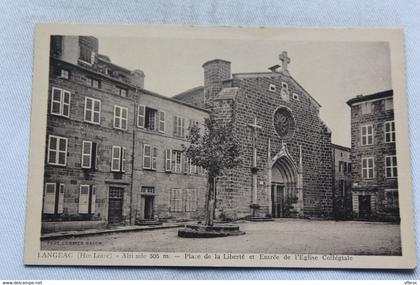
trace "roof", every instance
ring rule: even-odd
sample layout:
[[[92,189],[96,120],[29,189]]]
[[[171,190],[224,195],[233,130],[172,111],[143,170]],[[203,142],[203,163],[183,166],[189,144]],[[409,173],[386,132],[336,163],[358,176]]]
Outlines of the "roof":
[[[394,96],[393,95],[393,91],[392,89],[390,90],[382,91],[377,93],[366,95],[359,95],[351,99],[346,102],[350,107],[354,104],[356,103],[363,102],[371,100],[380,99],[390,97]]]
[[[214,100],[236,100],[237,95],[239,91],[239,87],[226,87],[228,88],[223,88],[220,92],[215,98]]]
[[[195,106],[201,108],[205,108],[204,101],[204,87],[202,86],[198,86],[185,91],[174,96],[172,98]]]
[[[344,146],[332,143],[331,142],[331,146],[336,149],[340,149],[341,150],[350,152],[351,150],[351,148]]]
[[[310,93],[292,77],[289,73],[279,72],[250,72],[246,73],[236,73],[232,74],[232,77],[259,77],[264,77],[281,76],[285,76],[289,78],[300,88],[301,88],[310,99],[312,101],[316,104],[319,108],[322,107],[320,103],[310,95]]]

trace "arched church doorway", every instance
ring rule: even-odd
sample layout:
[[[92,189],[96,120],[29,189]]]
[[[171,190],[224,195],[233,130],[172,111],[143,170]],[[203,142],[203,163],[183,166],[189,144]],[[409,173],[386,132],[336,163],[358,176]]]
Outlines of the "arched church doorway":
[[[296,203],[297,199],[297,190],[296,186],[297,180],[297,172],[293,162],[285,156],[278,159],[274,164],[271,172],[272,176],[271,181],[271,190],[272,212],[272,217],[276,218],[285,217],[289,217],[291,213],[292,209],[292,204]]]

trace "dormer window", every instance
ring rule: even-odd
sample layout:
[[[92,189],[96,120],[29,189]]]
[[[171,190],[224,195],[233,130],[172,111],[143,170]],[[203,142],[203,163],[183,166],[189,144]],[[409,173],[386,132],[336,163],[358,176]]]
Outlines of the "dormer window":
[[[270,84],[268,90],[272,92],[275,92],[276,90],[276,85],[272,84]]]
[[[86,80],[88,85],[94,88],[98,88],[99,90],[100,86],[100,81],[96,79],[91,78],[87,78]]]
[[[117,87],[118,96],[119,95],[122,97],[127,97],[127,89],[119,87]]]
[[[95,52],[90,48],[84,45],[80,45],[80,55],[79,60],[80,60],[90,65],[94,64],[95,60]]]
[[[65,69],[61,69],[59,78],[65,79],[69,79],[69,71]]]

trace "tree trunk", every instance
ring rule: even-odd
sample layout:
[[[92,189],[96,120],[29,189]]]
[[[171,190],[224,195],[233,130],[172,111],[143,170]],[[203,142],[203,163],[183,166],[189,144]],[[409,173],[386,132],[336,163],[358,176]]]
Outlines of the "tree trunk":
[[[208,179],[208,191],[207,200],[208,198],[207,204],[206,223],[207,226],[213,226],[213,222],[215,213],[215,190],[216,192],[215,185],[215,179],[216,178],[209,174]]]

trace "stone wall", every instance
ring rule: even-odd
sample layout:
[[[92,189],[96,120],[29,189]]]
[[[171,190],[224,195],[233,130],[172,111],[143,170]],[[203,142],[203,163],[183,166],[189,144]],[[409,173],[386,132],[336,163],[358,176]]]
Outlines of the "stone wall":
[[[243,217],[250,214],[252,178],[251,171],[253,153],[252,142],[252,131],[247,125],[254,122],[254,118],[257,118],[257,124],[263,127],[258,133],[257,147],[258,187],[258,202],[262,207],[269,208],[269,191],[267,175],[268,140],[271,140],[271,157],[281,150],[282,141],[276,134],[273,124],[273,115],[278,106],[285,106],[291,110],[296,122],[296,132],[292,138],[284,141],[297,166],[299,159],[299,146],[302,145],[304,216],[330,216],[332,211],[332,177],[331,134],[319,117],[319,107],[305,91],[289,77],[276,73],[233,75],[232,86],[241,88],[234,105],[235,132],[239,137],[242,144],[242,165],[228,172],[226,176],[218,182],[217,205],[220,215],[235,218]],[[288,83],[288,99],[281,95],[281,82]],[[277,87],[275,91],[268,90],[271,83]],[[293,92],[298,96],[293,98]],[[223,112],[228,114],[227,109]]]

